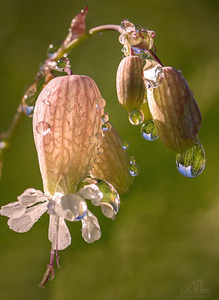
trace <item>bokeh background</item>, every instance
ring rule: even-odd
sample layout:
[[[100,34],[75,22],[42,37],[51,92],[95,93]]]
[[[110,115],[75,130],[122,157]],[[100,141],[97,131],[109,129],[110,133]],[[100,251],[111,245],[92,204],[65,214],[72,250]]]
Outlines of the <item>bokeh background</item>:
[[[135,180],[128,194],[121,197],[121,207],[115,221],[109,220],[102,216],[99,210],[95,210],[102,228],[102,238],[90,246],[82,239],[80,229],[82,224],[76,223],[69,224],[72,237],[72,245],[60,253],[61,270],[56,269],[55,279],[42,290],[37,287],[49,261],[50,244],[47,238],[48,215],[44,215],[27,234],[13,233],[7,226],[7,218],[0,217],[0,300],[38,300],[51,299],[56,300],[75,299],[102,300],[169,299],[191,299],[191,294],[182,298],[181,290],[186,288],[194,279],[204,281],[203,288],[208,290],[210,299],[219,299],[219,161],[218,156],[219,134],[219,85],[218,78],[219,62],[218,53],[219,41],[218,36],[219,2],[214,0],[137,0],[133,1],[119,0],[65,0],[61,1],[53,0],[0,0],[0,55],[1,59],[0,88],[0,132],[7,130],[25,89],[32,81],[41,63],[45,60],[48,45],[65,37],[72,18],[86,5],[90,7],[86,22],[88,29],[103,24],[119,24],[124,19],[156,31],[155,43],[158,55],[164,65],[169,65],[181,69],[191,88],[202,112],[203,122],[199,135],[207,156],[206,170],[199,177],[191,179],[185,178],[177,172],[175,165],[175,153],[166,150],[159,140],[155,142],[148,142],[143,139],[138,126],[132,126],[128,121],[126,112],[118,105],[115,87],[115,76],[117,67],[122,57],[121,46],[118,42],[118,34],[114,32],[107,32],[86,41],[70,54],[73,72],[90,76],[95,80],[107,102],[106,110],[110,113],[110,119],[121,135],[122,139],[130,142],[129,156],[134,155],[140,167],[140,174]],[[27,188],[43,189],[32,134],[31,119],[27,117],[19,128],[4,161],[2,178],[0,184],[0,201],[2,205],[12,202]]]

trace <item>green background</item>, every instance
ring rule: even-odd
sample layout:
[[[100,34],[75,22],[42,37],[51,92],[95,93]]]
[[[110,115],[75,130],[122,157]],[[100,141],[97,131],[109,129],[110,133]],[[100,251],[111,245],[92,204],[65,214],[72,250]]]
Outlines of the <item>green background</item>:
[[[0,84],[1,90],[0,131],[7,130],[26,86],[30,84],[39,68],[39,64],[45,60],[48,45],[65,37],[71,20],[84,6],[89,5],[89,10],[86,23],[88,29],[103,24],[119,24],[124,18],[157,32],[155,42],[158,56],[164,64],[182,69],[183,75],[187,80],[198,104],[202,112],[203,122],[199,136],[206,152],[207,160],[205,171],[198,178],[188,179],[179,174],[175,166],[175,153],[165,149],[159,140],[155,142],[148,142],[143,139],[138,126],[132,126],[128,121],[126,112],[118,105],[115,87],[115,76],[117,67],[122,57],[121,46],[118,42],[118,34],[114,32],[107,32],[86,41],[71,53],[72,69],[75,74],[84,74],[92,77],[98,85],[103,97],[107,100],[106,110],[110,116],[110,120],[119,132],[123,140],[128,140],[130,144],[129,155],[134,155],[140,168],[140,174],[135,180],[128,194],[121,197],[121,207],[115,221],[106,219],[99,211],[95,209],[102,231],[102,238],[90,246],[81,237],[81,223],[68,223],[72,237],[72,245],[60,253],[61,270],[56,269],[55,279],[48,284],[44,290],[37,288],[49,260],[50,243],[47,238],[48,214],[44,215],[30,231],[24,234],[13,233],[7,226],[7,218],[0,217],[0,300],[83,299],[108,300],[163,299],[161,300],[191,299],[191,293],[183,298],[180,292],[196,280],[204,280],[203,287],[208,290],[210,299],[219,299],[219,192],[218,173],[219,85],[218,31],[219,7],[217,0],[156,0],[150,1],[136,0],[132,1],[116,0],[59,1],[55,0],[0,0],[0,62],[1,72]],[[2,205],[12,202],[27,188],[43,189],[32,135],[31,118],[26,118],[18,130],[4,161],[2,179],[0,183],[0,201]]]

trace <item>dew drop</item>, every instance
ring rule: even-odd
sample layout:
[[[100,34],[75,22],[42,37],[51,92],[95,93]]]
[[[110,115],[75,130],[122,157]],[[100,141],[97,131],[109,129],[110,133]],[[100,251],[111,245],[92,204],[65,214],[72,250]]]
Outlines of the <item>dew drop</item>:
[[[102,147],[97,147],[96,152],[97,150],[97,154],[102,154],[104,150],[103,149]]]
[[[177,154],[176,159],[176,163],[178,171],[184,176],[187,177],[195,177],[201,174],[203,171],[205,167],[206,162],[206,158],[205,154],[204,149],[199,140],[197,138],[197,140],[193,147],[192,147],[185,152],[181,154]]]
[[[142,123],[144,119],[144,116],[141,110],[136,109],[136,110],[133,111],[129,113],[129,122],[133,125],[138,125]]]
[[[70,59],[66,57],[64,57],[60,58],[57,62],[57,67],[60,69],[71,68],[71,64]]]
[[[129,142],[128,141],[124,141],[122,144],[122,148],[125,150],[128,150],[130,145],[129,146]]]
[[[92,144],[95,144],[97,141],[98,140],[96,136],[92,136],[89,138],[89,142]]]
[[[111,125],[109,122],[107,122],[102,125],[102,130],[105,131],[110,131],[112,126]]]
[[[129,167],[129,171],[130,175],[134,177],[138,175],[140,171],[140,169],[138,165],[136,164],[130,164]]]
[[[8,148],[9,145],[7,140],[5,139],[0,139],[0,151],[5,149]]]
[[[136,162],[136,158],[135,160],[134,156],[131,156],[129,159],[130,165],[133,164],[137,163]]]
[[[105,123],[109,121],[109,114],[107,112],[101,116],[101,118],[102,122],[104,122]]]
[[[51,129],[50,125],[46,122],[45,121],[41,121],[42,122],[38,122],[36,125],[36,130],[39,134],[44,136],[44,135],[48,134],[48,133]]]
[[[159,86],[162,82],[164,77],[164,71],[161,65],[155,61],[154,60],[146,59],[146,63],[143,70],[144,78],[145,85],[147,89],[151,88],[155,88]]]
[[[43,100],[43,104],[44,104],[48,106],[50,106],[50,102],[45,99]]]
[[[57,41],[59,42],[56,42],[52,44],[50,44],[47,52],[48,53],[48,57],[51,58],[58,50],[61,46],[62,45],[62,41]]]
[[[101,98],[97,98],[96,101],[96,107],[99,109],[103,109],[105,107],[106,103],[105,99]]]
[[[159,137],[156,130],[153,120],[151,120],[146,123],[142,124],[141,129],[141,133],[145,140],[146,139],[148,141],[154,141],[158,139]]]

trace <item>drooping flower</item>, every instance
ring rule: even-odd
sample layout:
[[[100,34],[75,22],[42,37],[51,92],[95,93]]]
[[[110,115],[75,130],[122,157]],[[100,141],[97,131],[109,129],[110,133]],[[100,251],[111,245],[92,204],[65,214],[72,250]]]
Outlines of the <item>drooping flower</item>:
[[[71,237],[65,221],[82,221],[82,236],[86,242],[91,243],[99,239],[101,235],[100,227],[97,219],[87,208],[87,200],[91,200],[94,206],[100,206],[103,213],[106,217],[114,219],[119,210],[120,198],[117,190],[122,193],[127,191],[132,182],[132,177],[129,171],[129,159],[126,152],[122,147],[122,142],[117,132],[109,122],[104,113],[105,100],[103,99],[95,82],[87,76],[72,75],[54,78],[46,86],[39,95],[34,109],[33,122],[33,130],[43,184],[44,192],[33,189],[28,189],[19,197],[17,202],[11,203],[2,207],[1,214],[9,218],[8,224],[11,229],[17,232],[27,232],[46,210],[50,217],[48,237],[52,244],[50,263],[45,274],[40,286],[44,286],[48,279],[54,276],[53,264],[55,255],[58,263],[58,250],[63,250],[71,244]]]

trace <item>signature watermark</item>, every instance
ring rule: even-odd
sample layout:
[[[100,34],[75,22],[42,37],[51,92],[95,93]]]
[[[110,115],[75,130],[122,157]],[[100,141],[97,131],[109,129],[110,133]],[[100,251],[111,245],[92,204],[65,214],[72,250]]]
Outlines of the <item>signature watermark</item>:
[[[210,297],[210,291],[207,289],[205,287],[206,282],[201,280],[193,280],[190,284],[183,289],[180,290],[180,296],[183,297],[187,297],[185,298],[192,297],[197,298],[206,297]]]

